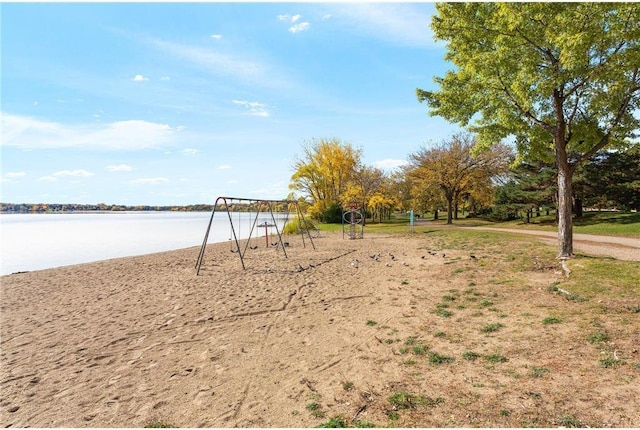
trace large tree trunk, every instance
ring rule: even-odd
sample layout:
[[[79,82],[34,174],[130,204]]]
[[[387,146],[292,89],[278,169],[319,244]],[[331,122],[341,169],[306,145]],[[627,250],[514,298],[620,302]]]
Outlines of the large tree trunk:
[[[565,259],[573,257],[572,228],[572,182],[573,170],[569,163],[566,148],[567,144],[566,135],[566,123],[563,110],[564,96],[560,89],[554,89],[554,104],[557,123],[555,127],[554,138],[555,153],[558,172],[557,180],[558,188],[558,217],[558,236],[559,246],[558,259]]]
[[[561,156],[558,156],[558,176],[557,180],[558,186],[558,231],[559,249],[558,258],[569,258],[573,257],[572,229],[572,176],[573,172],[568,163],[564,151],[557,151],[565,156],[563,160]]]
[[[453,200],[452,198],[448,198],[447,201],[447,224],[453,224]]]

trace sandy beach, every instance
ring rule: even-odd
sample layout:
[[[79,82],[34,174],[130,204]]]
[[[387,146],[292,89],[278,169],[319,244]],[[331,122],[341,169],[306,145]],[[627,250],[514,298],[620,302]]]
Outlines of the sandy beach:
[[[544,290],[562,275],[553,270],[531,270],[520,286],[505,285],[482,276],[482,266],[501,270],[506,260],[488,250],[444,249],[425,235],[367,235],[361,240],[342,240],[342,234],[325,233],[314,241],[316,249],[292,239],[286,259],[281,251],[263,246],[247,252],[245,271],[227,244],[209,245],[199,277],[194,274],[199,247],[1,277],[1,317],[0,424],[4,427],[140,427],[161,421],[178,427],[314,427],[337,415],[378,426],[465,427],[518,427],[526,423],[546,427],[561,425],[562,416],[573,415],[589,426],[640,427],[639,369],[629,365],[638,362],[638,314],[616,314],[600,321],[616,343],[616,354],[630,364],[614,369],[600,369],[598,348],[583,339],[589,330],[582,319],[567,317],[564,324],[543,327],[539,321],[557,312],[576,316],[593,304],[571,302]],[[421,393],[424,405],[408,414],[388,399],[397,392]],[[506,363],[470,362],[461,356],[472,349],[482,355],[499,354],[509,358]],[[419,343],[451,360],[436,366],[414,346]],[[451,300],[453,317],[445,319],[435,311],[442,300]],[[480,324],[501,322],[503,329],[487,336],[478,330]],[[492,302],[499,312],[479,308],[483,299]],[[545,374],[534,378],[530,369],[543,369]]]

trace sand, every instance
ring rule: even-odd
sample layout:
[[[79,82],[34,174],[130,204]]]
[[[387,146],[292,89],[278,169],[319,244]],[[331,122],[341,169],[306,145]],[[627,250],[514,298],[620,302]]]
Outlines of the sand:
[[[481,263],[500,271],[501,260],[462,249],[437,249],[437,256],[427,253],[436,246],[423,236],[370,235],[358,240],[343,240],[341,234],[325,233],[314,241],[316,250],[296,239],[287,250],[288,258],[272,247],[247,251],[245,271],[227,244],[209,245],[199,277],[194,269],[199,247],[12,275],[2,277],[1,317],[0,425],[19,427],[138,427],[161,423],[182,427],[314,427],[337,415],[381,426],[483,426],[562,425],[567,416],[589,425],[628,427],[640,426],[639,370],[629,365],[602,372],[598,362],[600,351],[584,340],[582,321],[541,328],[539,321],[551,313],[579,306],[543,290],[560,276],[556,270],[532,271],[523,288],[509,290],[482,277],[456,276],[453,262],[471,270]],[[444,318],[433,312],[446,294],[461,304],[466,290],[481,299],[488,296],[507,316],[486,311],[482,321],[474,322],[473,309],[454,308],[454,318]],[[419,342],[456,360],[441,366],[430,365],[420,351],[406,352]],[[423,402],[410,413],[388,399],[398,392],[420,393]],[[636,339],[622,333],[616,352],[630,363],[638,362]],[[509,358],[508,363],[468,362],[460,357],[469,349],[482,354],[499,353]],[[506,327],[497,334],[481,335],[478,324],[501,321]],[[527,373],[537,367],[546,369],[539,378]]]

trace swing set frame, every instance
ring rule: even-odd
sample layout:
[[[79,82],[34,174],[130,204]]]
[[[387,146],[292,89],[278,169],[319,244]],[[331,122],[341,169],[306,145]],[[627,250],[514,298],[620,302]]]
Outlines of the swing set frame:
[[[214,217],[217,212],[225,211],[228,218],[231,230],[231,234],[236,246],[235,250],[230,250],[239,255],[243,270],[246,270],[245,259],[245,255],[248,249],[254,249],[258,246],[249,247],[256,226],[263,226],[263,224],[257,225],[259,215],[266,212],[270,214],[272,223],[271,227],[275,227],[278,238],[278,241],[272,245],[276,246],[276,250],[282,249],[285,258],[288,258],[285,247],[289,243],[283,242],[281,229],[279,229],[276,220],[273,209],[273,205],[285,205],[286,209],[284,223],[282,229],[283,230],[289,220],[289,216],[292,208],[294,208],[299,225],[306,226],[306,221],[297,201],[293,200],[278,200],[258,199],[218,196],[215,202],[202,244],[196,264],[196,275],[199,275],[201,267],[203,263],[207,243]],[[241,249],[239,236],[240,230],[240,221],[238,224],[238,234],[235,229],[230,208],[234,203],[239,204],[243,204],[250,208],[252,213],[255,206],[255,216],[252,222],[248,238],[243,248]],[[314,250],[316,249],[309,231],[307,228],[298,228],[303,241],[303,247],[306,247],[305,232]]]

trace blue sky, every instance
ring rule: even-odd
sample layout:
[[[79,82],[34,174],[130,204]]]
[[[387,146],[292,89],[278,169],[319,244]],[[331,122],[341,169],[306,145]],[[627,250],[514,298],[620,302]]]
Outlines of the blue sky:
[[[440,118],[428,116],[426,106],[417,102],[415,88],[434,88],[433,76],[442,76],[451,65],[444,62],[445,46],[434,42],[428,25],[435,6],[431,3],[3,3],[1,7],[1,40],[2,202],[173,205],[212,203],[217,196],[285,199],[296,156],[302,155],[302,144],[312,139],[335,138],[362,149],[364,164],[391,169],[421,147],[450,136],[459,129]]]

